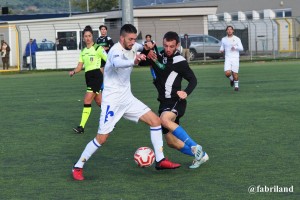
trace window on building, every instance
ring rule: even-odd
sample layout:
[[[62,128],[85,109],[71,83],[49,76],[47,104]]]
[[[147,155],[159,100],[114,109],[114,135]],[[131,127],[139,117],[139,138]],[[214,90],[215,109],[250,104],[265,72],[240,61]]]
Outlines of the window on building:
[[[276,17],[278,18],[282,18],[283,16],[283,12],[282,11],[278,11],[277,13],[276,11]]]
[[[292,17],[292,11],[285,11],[285,17]]]
[[[62,46],[64,46],[69,50],[76,50],[78,45],[77,40],[77,31],[61,31],[57,32],[57,39],[59,40],[59,44]]]
[[[109,30],[113,29],[117,29],[121,26],[122,22],[120,19],[111,19],[107,21],[108,22],[105,22],[109,24],[105,24],[108,26]]]
[[[236,14],[232,15],[231,14],[232,17],[233,22],[234,21],[238,21],[238,15]]]
[[[252,20],[253,19],[253,15],[250,13],[248,14],[246,14],[246,16],[248,20]]]
[[[276,17],[279,18],[291,17],[292,15],[292,11],[290,10],[278,10],[274,13],[276,13]]]

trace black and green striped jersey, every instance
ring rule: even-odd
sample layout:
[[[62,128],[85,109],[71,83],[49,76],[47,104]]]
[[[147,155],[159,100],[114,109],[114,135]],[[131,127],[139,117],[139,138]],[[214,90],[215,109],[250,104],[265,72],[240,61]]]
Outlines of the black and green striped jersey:
[[[113,39],[108,36],[100,36],[99,38],[98,36],[96,43],[103,47],[108,47],[110,49],[114,44]],[[108,53],[108,50],[107,51]]]

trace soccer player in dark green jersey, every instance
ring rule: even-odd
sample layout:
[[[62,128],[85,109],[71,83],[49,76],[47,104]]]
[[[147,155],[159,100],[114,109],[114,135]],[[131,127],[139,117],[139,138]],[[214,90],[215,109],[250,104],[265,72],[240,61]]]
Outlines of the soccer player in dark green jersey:
[[[107,35],[107,26],[103,25],[100,25],[99,29],[101,34],[100,37],[97,38],[96,43],[102,46],[106,51],[108,54],[109,49],[114,45],[114,43],[112,39],[112,38]]]
[[[104,69],[100,68],[101,64],[101,60],[102,58],[105,62],[107,58],[107,54],[103,47],[99,45],[94,43],[93,38],[93,32],[91,26],[86,26],[83,32],[83,36],[86,46],[81,52],[79,57],[79,61],[77,67],[73,70],[68,73],[71,77],[80,72],[84,67],[85,73],[85,77],[86,81],[87,89],[84,99],[84,108],[83,108],[81,121],[79,126],[72,129],[77,133],[84,133],[84,128],[89,117],[91,112],[91,104],[93,100],[100,106],[101,104],[101,100],[102,96],[100,92],[101,87],[103,83],[103,70]]]
[[[107,35],[107,26],[103,25],[100,25],[99,27],[100,33],[100,37],[97,38],[96,43],[103,47],[108,54],[110,48],[114,45],[114,43],[112,39],[112,38]],[[102,60],[101,65],[101,67],[104,67],[106,62]]]

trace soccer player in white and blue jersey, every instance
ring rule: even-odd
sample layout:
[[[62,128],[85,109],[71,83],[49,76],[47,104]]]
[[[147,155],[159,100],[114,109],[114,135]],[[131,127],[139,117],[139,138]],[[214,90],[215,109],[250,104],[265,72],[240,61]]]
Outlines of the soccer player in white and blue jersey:
[[[136,28],[130,24],[124,24],[121,29],[119,42],[110,49],[104,71],[104,89],[102,95],[101,113],[100,117],[98,133],[94,139],[88,143],[76,164],[74,165],[72,173],[75,180],[84,180],[83,171],[83,166],[88,160],[106,141],[118,121],[123,117],[126,119],[136,122],[140,120],[144,122],[150,126],[150,135],[154,150],[156,159],[156,169],[174,169],[180,167],[180,164],[174,163],[165,158],[163,151],[163,143],[161,123],[159,118],[155,113],[151,111],[149,107],[132,95],[131,89],[130,76],[134,65],[136,65],[142,60],[146,60],[146,56],[143,54],[137,54],[137,50],[142,50],[142,46],[136,45],[137,32]]]
[[[227,36],[222,38],[221,43],[220,52],[223,53],[225,52],[225,61],[224,66],[225,76],[229,78],[230,79],[230,83],[232,87],[234,86],[234,91],[239,91],[239,79],[238,75],[239,69],[239,63],[240,51],[244,51],[241,41],[237,36],[233,35],[235,29],[231,26],[227,26],[226,30]]]

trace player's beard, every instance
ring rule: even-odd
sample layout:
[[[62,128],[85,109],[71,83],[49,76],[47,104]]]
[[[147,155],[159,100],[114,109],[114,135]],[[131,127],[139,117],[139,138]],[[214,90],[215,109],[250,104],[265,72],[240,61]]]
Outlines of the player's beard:
[[[124,49],[129,50],[131,50],[133,45],[129,45],[125,44],[124,47]]]

